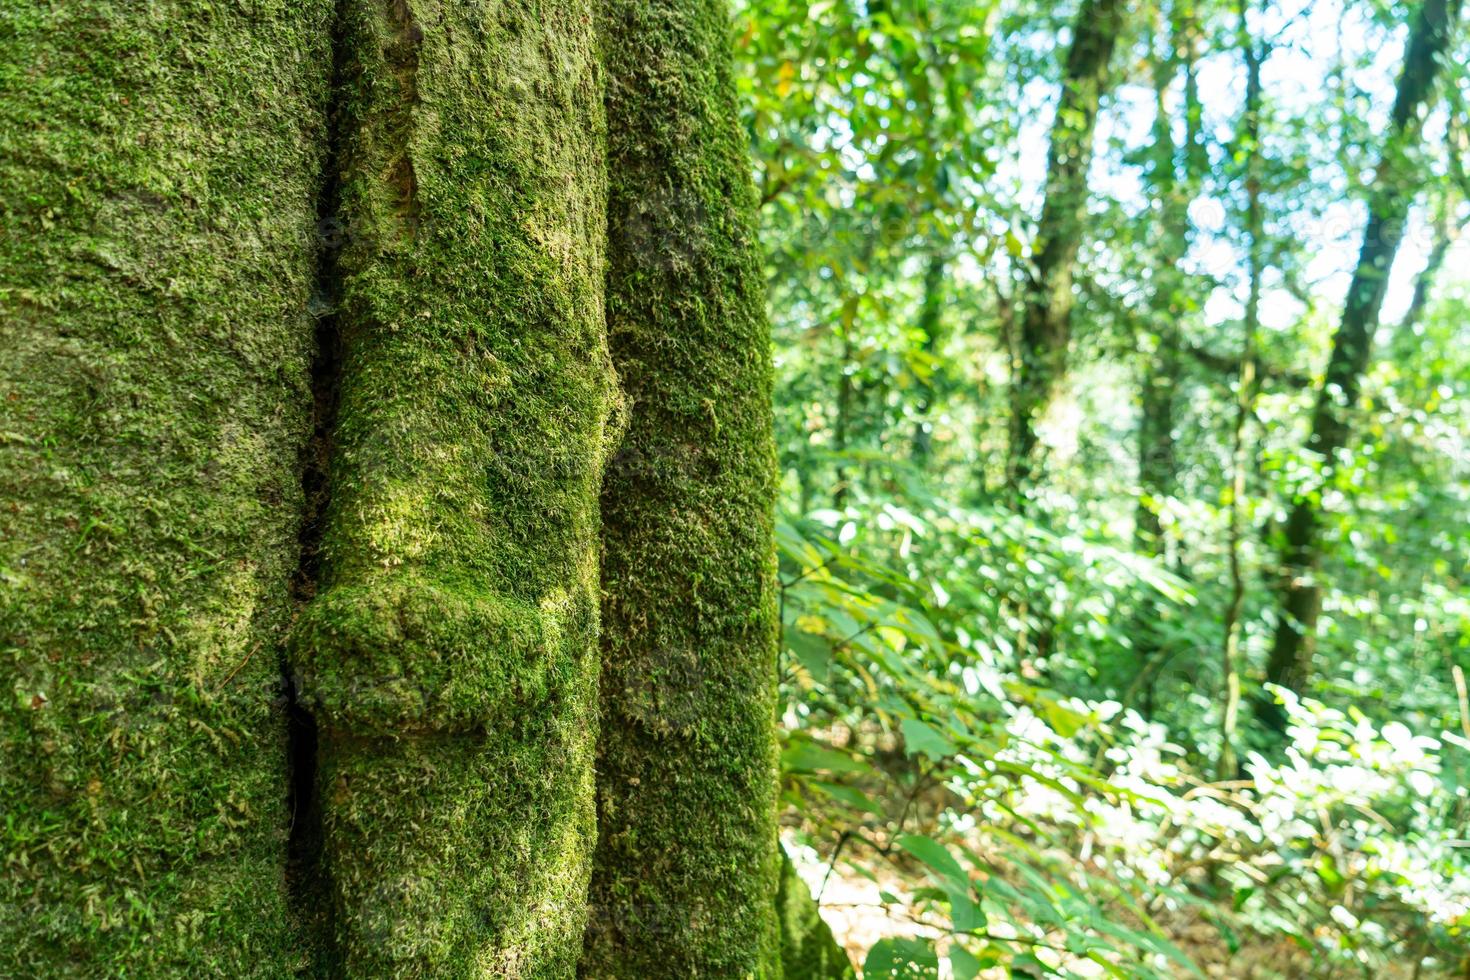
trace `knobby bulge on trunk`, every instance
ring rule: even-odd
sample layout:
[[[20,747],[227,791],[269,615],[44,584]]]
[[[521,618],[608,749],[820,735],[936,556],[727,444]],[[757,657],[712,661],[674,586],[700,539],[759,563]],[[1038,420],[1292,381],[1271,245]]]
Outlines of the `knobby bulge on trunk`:
[[[11,824],[1,924],[5,975],[286,976],[299,969],[353,976],[570,976],[581,950],[593,834],[598,492],[615,395],[601,314],[605,207],[603,104],[593,22],[581,5],[369,2],[214,5],[180,0],[138,7],[96,3],[0,8],[5,77],[2,171],[7,185],[4,394],[4,649],[14,698],[0,708],[0,796]],[[316,791],[287,803],[285,727],[279,680],[304,503],[299,467],[311,424],[311,309],[332,325],[334,418],[319,446],[328,490],[289,651],[293,682],[317,726]],[[340,238],[327,295],[313,295],[318,187],[333,172],[329,237]],[[309,878],[289,907],[287,832],[319,824],[292,875]],[[328,151],[325,121],[336,46],[335,146]]]
[[[594,835],[593,788],[598,616],[598,493],[616,396],[603,324],[602,285],[605,212],[603,97],[592,18],[575,0],[498,4],[349,0],[343,5],[336,166],[343,240],[336,264],[340,361],[315,588],[292,633],[291,666],[318,730],[314,805],[321,849],[307,873],[318,888],[317,942],[325,971],[347,976],[569,976],[580,954]]]

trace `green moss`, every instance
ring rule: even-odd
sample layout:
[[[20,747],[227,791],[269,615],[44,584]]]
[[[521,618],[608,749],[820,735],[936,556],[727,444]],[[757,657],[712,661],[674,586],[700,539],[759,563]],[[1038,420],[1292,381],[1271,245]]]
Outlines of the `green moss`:
[[[329,497],[318,554],[320,591],[301,613],[292,648],[303,700],[319,724],[320,863],[333,972],[360,977],[567,977],[580,947],[593,836],[592,774],[596,679],[598,491],[616,398],[601,311],[605,190],[602,89],[590,19],[575,0],[486,4],[425,0],[349,0],[345,3],[340,115],[340,381],[330,444]]]
[[[846,953],[837,943],[829,927],[821,917],[818,905],[788,857],[783,853],[781,857],[780,881],[776,907],[779,921],[783,975],[791,980],[853,980],[854,972]]]
[[[596,978],[778,977],[774,663],[777,625],[771,528],[774,479],[769,338],[754,221],[755,202],[732,87],[727,14],[722,0],[616,0],[606,6],[610,185],[607,317],[614,362],[630,402],[628,431],[603,488],[602,723],[598,770],[599,836],[583,975]]]
[[[586,629],[586,623],[569,624],[564,592],[551,594],[540,609],[520,599],[488,592],[477,579],[434,581],[415,569],[401,569],[358,584],[340,584],[313,603],[295,636],[304,662],[313,668],[310,696],[318,721],[339,730],[388,733],[476,731],[514,706],[540,700],[550,692],[567,628]],[[322,663],[328,656],[352,669]]]
[[[312,325],[305,314],[314,264],[314,222],[328,72],[329,4],[318,0],[160,0],[150,3],[0,0],[0,440],[0,650],[7,692],[0,706],[0,854],[0,975],[15,977],[282,977],[294,967],[283,875],[287,825],[284,730],[278,677],[302,496],[296,461],[308,424]]]

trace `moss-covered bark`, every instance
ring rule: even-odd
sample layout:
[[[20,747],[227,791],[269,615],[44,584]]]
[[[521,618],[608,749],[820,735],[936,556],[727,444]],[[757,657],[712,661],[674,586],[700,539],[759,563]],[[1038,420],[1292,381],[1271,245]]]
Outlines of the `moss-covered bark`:
[[[355,977],[564,977],[574,972],[585,920],[585,894],[594,842],[592,773],[596,675],[598,491],[615,395],[601,312],[605,197],[602,87],[590,15],[576,0],[485,4],[456,0],[346,0],[339,91],[341,252],[337,259],[340,378],[329,444],[328,500],[317,550],[318,586],[294,633],[293,666],[318,729],[317,798],[322,842],[319,866],[332,971]]]
[[[0,653],[7,693],[0,708],[0,853],[0,975],[11,977],[283,977],[293,968],[283,868],[288,822],[279,645],[287,624],[301,495],[297,464],[308,423],[314,223],[327,80],[330,4],[319,0],[160,0],[150,3],[0,0],[0,473]]]
[[[845,951],[836,941],[829,927],[821,917],[818,904],[788,857],[782,852],[777,907],[780,933],[783,976],[789,980],[853,980],[855,973]]]
[[[777,976],[774,696],[776,617],[771,529],[774,474],[769,343],[745,147],[736,112],[724,0],[614,0],[606,5],[610,188],[607,316],[612,355],[630,402],[628,432],[604,486],[602,734],[599,750],[599,836],[583,975],[598,978]]]

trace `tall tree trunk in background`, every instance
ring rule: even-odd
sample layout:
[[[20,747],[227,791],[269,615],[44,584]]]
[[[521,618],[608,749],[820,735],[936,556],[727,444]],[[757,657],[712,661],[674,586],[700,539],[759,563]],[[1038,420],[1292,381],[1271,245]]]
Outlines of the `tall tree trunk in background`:
[[[936,247],[926,261],[922,289],[923,289],[917,327],[922,336],[922,351],[928,360],[938,356],[940,341],[939,335],[946,281],[947,256],[941,247]],[[927,467],[932,451],[933,426],[931,416],[934,399],[934,386],[926,374],[919,380],[917,406],[919,418],[915,424],[911,447],[911,458],[916,467]]]
[[[74,0],[64,4],[7,3],[0,7],[0,263],[5,275],[0,301],[0,639],[6,671],[0,717],[0,806],[6,825],[0,904],[0,974],[11,977],[158,976],[283,977],[293,970],[286,884],[286,735],[280,695],[280,643],[288,621],[302,499],[297,461],[309,427],[314,224],[330,57],[330,3],[207,4],[179,0],[131,5]]]
[[[1140,496],[1136,510],[1136,544],[1142,552],[1159,557],[1165,549],[1160,507],[1175,493],[1177,463],[1175,447],[1176,407],[1183,354],[1180,322],[1186,297],[1186,280],[1181,268],[1191,243],[1189,209],[1197,182],[1194,177],[1199,160],[1200,109],[1194,79],[1194,43],[1191,11],[1177,1],[1160,33],[1167,32],[1168,51],[1153,66],[1156,109],[1150,182],[1152,195],[1159,203],[1157,235],[1159,244],[1150,300],[1151,331],[1156,343],[1145,369],[1138,436]],[[1185,79],[1184,118],[1186,135],[1181,162],[1173,133],[1174,117],[1169,113],[1168,94],[1181,71]]]
[[[1267,681],[1300,693],[1309,680],[1321,602],[1319,533],[1322,491],[1331,483],[1339,455],[1350,438],[1350,417],[1357,404],[1362,378],[1370,362],[1371,346],[1392,265],[1420,178],[1407,156],[1417,142],[1421,126],[1420,111],[1430,99],[1433,83],[1457,23],[1461,0],[1424,0],[1411,32],[1392,110],[1391,127],[1371,190],[1368,223],[1321,390],[1318,395],[1307,451],[1320,461],[1320,471],[1310,485],[1297,490],[1285,532],[1281,609],[1267,671]],[[1286,718],[1281,706],[1268,694],[1257,700],[1257,718],[1271,731],[1282,732]]]
[[[844,331],[838,369],[840,373],[836,382],[836,412],[832,422],[832,447],[836,452],[835,485],[832,489],[832,506],[838,510],[847,507],[847,496],[851,478],[847,465],[848,432],[853,424],[853,376],[847,369],[853,361],[853,342],[847,337],[847,327]]]
[[[1021,322],[1019,374],[1013,379],[1009,476],[1013,488],[1023,489],[1032,482],[1038,462],[1036,426],[1065,375],[1068,361],[1075,266],[1082,239],[1088,190],[1087,183],[1100,100],[1109,83],[1109,66],[1126,7],[1122,0],[1083,0],[1074,25],[1072,42],[1065,62],[1057,116],[1052,128],[1043,209],[1036,233]]]
[[[839,356],[839,368],[833,429],[833,449],[838,461],[834,472],[833,507],[840,511],[845,508],[850,488],[850,473],[847,460],[856,394],[856,385],[851,369],[856,349],[851,340],[851,332],[860,302],[860,296],[854,292],[843,304],[843,320]]]
[[[1241,641],[1247,581],[1241,555],[1248,512],[1246,507],[1247,477],[1252,465],[1246,429],[1255,410],[1257,380],[1255,357],[1264,266],[1264,218],[1261,199],[1260,142],[1262,99],[1261,69],[1267,54],[1252,35],[1248,17],[1250,0],[1239,0],[1238,42],[1246,68],[1246,89],[1238,152],[1245,155],[1247,266],[1248,287],[1242,325],[1240,364],[1236,381],[1236,410],[1232,425],[1227,550],[1231,588],[1229,602],[1223,619],[1221,745],[1215,769],[1218,779],[1235,779],[1238,765],[1235,744],[1241,700]]]
[[[1179,375],[1182,365],[1181,339],[1176,323],[1161,324],[1156,334],[1156,346],[1145,369],[1138,436],[1140,494],[1135,511],[1135,545],[1141,553],[1160,558],[1165,554],[1165,538],[1161,514],[1162,505],[1174,494],[1177,466],[1174,436]]]
[[[1151,221],[1154,248],[1146,322],[1139,329],[1141,343],[1153,342],[1143,370],[1137,438],[1139,493],[1135,508],[1135,548],[1143,554],[1162,559],[1167,551],[1161,511],[1176,491],[1177,473],[1175,435],[1184,339],[1181,322],[1188,299],[1188,279],[1182,268],[1192,241],[1189,211],[1202,166],[1200,137],[1201,115],[1194,73],[1195,42],[1191,0],[1177,0],[1166,10],[1160,8],[1155,29],[1152,71],[1155,107],[1151,160],[1147,175],[1149,196],[1156,203]],[[1145,716],[1152,716],[1155,682],[1177,646],[1166,641],[1170,612],[1161,596],[1141,596],[1132,631],[1135,654],[1129,689],[1143,688]],[[1182,145],[1175,140],[1170,94],[1181,75],[1183,83],[1182,118],[1185,133]]]
[[[1436,222],[1434,243],[1428,256],[1424,267],[1416,278],[1415,285],[1410,304],[1395,330],[1401,334],[1417,329],[1430,300],[1436,282],[1450,251],[1456,244],[1462,232],[1462,228],[1455,224],[1450,213],[1452,206],[1447,204]]]
[[[604,107],[594,23],[581,2],[525,4],[348,0],[343,4],[338,213],[346,234],[334,271],[338,287],[336,411],[328,427],[328,498],[311,556],[316,588],[293,633],[293,669],[317,727],[315,787],[321,851],[306,873],[320,882],[325,969],[347,977],[446,976],[557,977],[571,975],[580,956],[595,830],[593,768],[597,675],[599,489],[615,396],[603,322]]]
[[[582,975],[595,978],[778,977],[775,699],[776,613],[772,525],[776,475],[771,400],[773,377],[746,145],[738,120],[724,0],[614,0],[606,10],[610,160],[608,322],[613,358],[631,403],[628,434],[603,490],[603,719],[598,768],[599,831]]]

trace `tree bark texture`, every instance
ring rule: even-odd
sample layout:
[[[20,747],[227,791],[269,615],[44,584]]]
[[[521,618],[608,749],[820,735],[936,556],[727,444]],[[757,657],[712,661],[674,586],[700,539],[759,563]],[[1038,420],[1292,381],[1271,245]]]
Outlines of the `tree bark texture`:
[[[330,61],[330,3],[312,0],[27,3],[5,0],[0,3],[0,347],[0,635],[7,693],[0,710],[0,807],[6,823],[0,897],[0,974],[15,977],[287,977],[299,963],[292,940],[284,861],[289,821],[280,645],[289,621],[302,493],[297,465],[309,428],[315,219]]]
[[[565,977],[580,955],[592,847],[598,600],[598,492],[617,399],[604,332],[602,298],[605,209],[603,96],[594,25],[584,5],[568,0],[484,4],[450,0],[344,0],[341,28],[335,158],[342,243],[333,263],[338,370],[327,441],[327,498],[312,556],[315,589],[294,630],[290,657],[301,701],[317,725],[312,830],[321,843],[305,871],[325,972],[351,977]]]
[[[603,488],[602,729],[598,760],[599,838],[582,975],[594,978],[779,977],[776,903],[779,852],[776,837],[775,655],[778,630],[772,528],[776,473],[771,401],[772,371],[746,143],[738,121],[724,0],[615,0],[606,6],[610,185],[607,314],[614,361],[629,401],[628,431]]]

